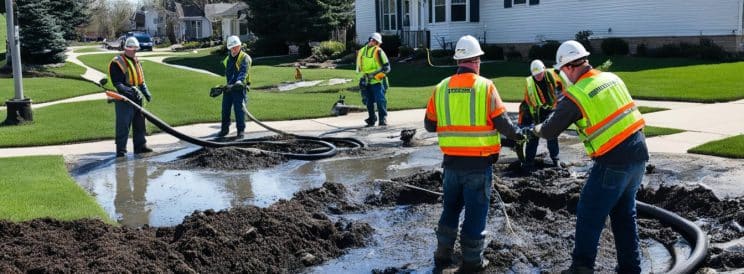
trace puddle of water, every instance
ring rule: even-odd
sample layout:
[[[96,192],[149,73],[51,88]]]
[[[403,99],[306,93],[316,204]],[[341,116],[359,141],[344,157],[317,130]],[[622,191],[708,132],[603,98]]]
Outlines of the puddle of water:
[[[293,90],[298,88],[307,87],[317,86],[318,85],[327,86],[343,84],[347,83],[351,81],[351,79],[331,78],[333,79],[325,80],[301,81],[289,83],[283,83],[278,85],[277,88],[280,91],[286,91]]]
[[[421,149],[402,149],[373,151],[367,156],[360,158],[347,158],[339,157],[321,161],[290,161],[272,168],[250,171],[183,170],[164,164],[180,156],[195,151],[196,147],[189,147],[149,159],[131,159],[127,161],[114,161],[73,176],[80,185],[95,197],[111,218],[118,220],[124,225],[139,226],[146,224],[153,226],[171,226],[181,223],[182,219],[196,210],[204,210],[209,209],[220,210],[242,205],[253,205],[265,207],[281,199],[290,199],[295,192],[302,190],[321,186],[326,181],[343,183],[348,185],[375,179],[386,179],[413,174],[422,168],[432,169],[441,163],[441,154],[436,147]]]

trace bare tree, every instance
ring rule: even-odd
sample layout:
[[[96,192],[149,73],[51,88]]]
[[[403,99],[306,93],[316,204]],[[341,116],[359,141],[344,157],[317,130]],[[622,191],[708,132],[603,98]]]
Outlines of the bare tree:
[[[134,4],[127,0],[96,0],[91,3],[91,20],[88,29],[94,31],[107,38],[115,38],[116,35],[129,30],[130,26],[130,20],[135,10]]]

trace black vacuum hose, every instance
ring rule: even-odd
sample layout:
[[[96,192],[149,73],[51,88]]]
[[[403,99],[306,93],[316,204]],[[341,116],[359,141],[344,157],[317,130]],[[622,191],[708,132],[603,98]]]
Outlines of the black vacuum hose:
[[[685,219],[674,213],[658,207],[638,201],[636,202],[639,213],[647,215],[659,220],[663,223],[669,224],[672,228],[681,233],[688,242],[694,246],[689,257],[685,258],[675,258],[676,263],[667,273],[679,274],[694,273],[704,261],[707,255],[709,242],[707,235],[700,227],[690,221]]]
[[[165,132],[179,139],[199,146],[215,148],[226,147],[236,147],[240,148],[249,145],[264,143],[272,143],[277,144],[277,141],[261,140],[248,140],[228,142],[217,142],[193,137],[176,130],[165,122],[142,107],[129,99],[117,93],[110,91],[106,91],[108,96],[127,103],[141,111],[146,119]],[[337,154],[337,150],[335,146],[327,141],[310,139],[302,139],[298,138],[300,142],[314,143],[327,149],[316,150],[315,153],[295,153],[271,151],[254,149],[261,152],[278,154],[291,159],[306,160],[317,160],[332,157]]]

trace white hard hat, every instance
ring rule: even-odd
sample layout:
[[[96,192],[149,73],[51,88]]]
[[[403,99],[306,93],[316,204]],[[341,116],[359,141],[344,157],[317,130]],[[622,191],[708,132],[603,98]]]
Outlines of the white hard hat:
[[[455,52],[453,58],[455,60],[460,60],[467,59],[483,55],[485,53],[481,49],[480,45],[477,39],[471,35],[462,36],[458,41],[456,45]]]
[[[370,35],[369,39],[372,39],[376,41],[380,44],[382,44],[382,35],[380,33],[376,32]]]
[[[228,49],[232,49],[232,48],[237,46],[241,46],[242,44],[239,37],[234,35],[229,37],[228,37],[226,46]]]
[[[590,53],[585,49],[583,45],[578,42],[573,40],[569,40],[562,43],[559,47],[556,54],[556,61],[555,68],[559,69],[567,64],[579,59],[590,55]]]
[[[545,71],[546,68],[544,64],[541,60],[537,59],[535,60],[533,60],[530,65],[530,69],[532,76],[534,76],[540,73]]]
[[[133,36],[126,39],[124,47],[127,49],[132,49],[136,50],[140,48],[139,41]]]

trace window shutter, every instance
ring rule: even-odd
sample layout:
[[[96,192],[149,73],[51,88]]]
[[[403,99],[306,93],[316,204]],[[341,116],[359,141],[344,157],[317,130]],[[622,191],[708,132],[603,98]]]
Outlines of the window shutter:
[[[428,22],[431,23],[433,22],[434,13],[433,12],[433,0],[429,0],[428,3]]]
[[[537,5],[539,4],[539,0],[529,0],[529,5]]]
[[[470,0],[470,22],[479,22],[479,14],[480,10],[479,5],[479,0]]]
[[[512,0],[504,0],[504,8],[511,8],[512,6]]]
[[[381,16],[380,0],[374,0],[375,2],[375,12],[376,16],[375,18],[376,28],[376,32],[380,32],[381,28],[380,20]]]
[[[402,19],[403,15],[402,8],[402,0],[396,0],[396,18],[397,22],[396,27],[397,25],[397,29],[402,30],[402,24],[403,20]]]

